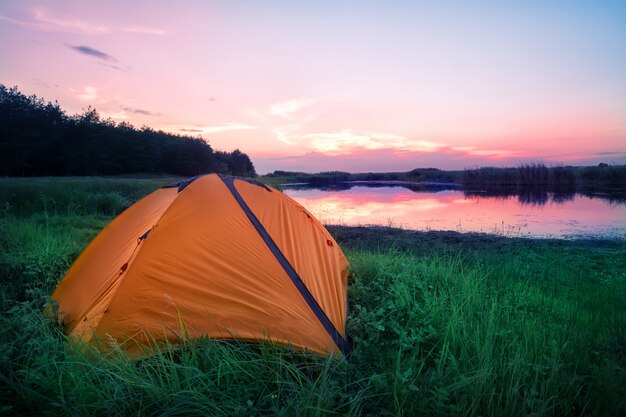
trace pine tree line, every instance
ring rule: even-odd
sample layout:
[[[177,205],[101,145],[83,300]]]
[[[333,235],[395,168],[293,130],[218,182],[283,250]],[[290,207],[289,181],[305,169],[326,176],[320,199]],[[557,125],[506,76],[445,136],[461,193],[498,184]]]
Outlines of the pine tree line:
[[[8,88],[0,83],[0,176],[111,175],[137,173],[166,173],[183,176],[190,176],[211,172],[215,172],[243,176],[257,176],[254,167],[249,157],[238,149],[232,152],[215,151],[204,139],[158,131],[146,126],[138,129],[126,122],[116,124],[111,118],[103,119],[94,108],[90,107],[79,114],[68,116],[58,103],[47,102],[35,95],[27,96],[18,91],[17,87]]]

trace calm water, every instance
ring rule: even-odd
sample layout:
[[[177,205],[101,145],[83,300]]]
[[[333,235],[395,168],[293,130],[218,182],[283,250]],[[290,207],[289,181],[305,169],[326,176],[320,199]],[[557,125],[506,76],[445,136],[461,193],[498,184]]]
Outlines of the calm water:
[[[543,193],[490,196],[483,193],[469,193],[458,190],[443,190],[437,191],[413,190],[400,186],[390,186],[342,185],[340,189],[297,187],[284,186],[284,192],[304,206],[326,224],[393,226],[417,230],[448,230],[464,232],[482,232],[513,236],[556,237],[606,237],[626,239],[626,199],[614,196],[603,196],[588,194],[559,194]]]

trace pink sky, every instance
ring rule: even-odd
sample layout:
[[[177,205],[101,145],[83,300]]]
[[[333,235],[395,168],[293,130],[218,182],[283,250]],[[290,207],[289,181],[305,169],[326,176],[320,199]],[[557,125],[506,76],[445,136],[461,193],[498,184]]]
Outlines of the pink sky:
[[[108,1],[36,1],[0,2],[0,83],[58,102],[71,114],[92,105],[105,117],[173,132],[201,135],[217,150],[240,149],[250,155],[259,173],[280,169],[307,171],[399,171],[422,167],[453,169],[489,165],[503,166],[528,161],[569,164],[626,163],[626,13],[626,2],[612,2],[521,4],[438,2],[436,6],[409,2],[374,2],[202,1],[190,2]]]

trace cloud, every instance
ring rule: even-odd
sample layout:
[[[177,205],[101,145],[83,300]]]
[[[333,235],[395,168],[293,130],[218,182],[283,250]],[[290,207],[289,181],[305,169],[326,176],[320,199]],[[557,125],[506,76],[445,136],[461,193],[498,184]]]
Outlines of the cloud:
[[[118,30],[122,32],[142,34],[153,35],[166,35],[167,33],[166,31],[159,29],[147,27],[139,26],[129,26],[131,27],[126,27],[118,29]]]
[[[276,118],[287,120],[286,124],[276,126],[270,129],[278,141],[288,145],[298,145],[298,137],[297,132],[301,130],[307,124],[316,119],[315,115],[309,114],[304,115],[298,113],[318,102],[316,99],[302,98],[275,103],[269,106],[269,108],[258,111],[251,110],[250,112],[253,117],[260,119],[267,123],[275,125],[279,124]]]
[[[106,62],[118,62],[118,60],[112,56],[106,53],[91,47],[82,45],[77,46],[71,45],[67,45],[68,47],[77,52],[84,55],[91,56]]]
[[[83,101],[92,102],[96,100],[99,96],[96,87],[86,86],[82,91],[78,91],[72,88],[68,89],[74,96]]]
[[[111,64],[100,61],[97,61],[97,63],[103,66],[114,69],[120,71],[124,71],[122,68],[116,65]]]
[[[156,28],[138,25],[118,26],[112,26],[85,20],[71,16],[63,16],[61,17],[50,14],[46,9],[39,7],[34,10],[30,19],[26,20],[17,19],[0,15],[0,19],[8,22],[12,24],[36,30],[50,32],[61,32],[94,35],[110,34],[118,32],[127,33],[151,35],[167,35],[166,31]]]
[[[419,139],[410,139],[406,137],[393,134],[378,132],[365,132],[346,129],[340,131],[332,132],[312,133],[294,136],[296,140],[302,145],[316,152],[332,155],[348,154],[360,150],[367,150],[390,149],[399,152],[434,152],[446,148],[445,144]]]
[[[273,129],[273,132],[277,140],[285,144],[289,145],[293,145],[297,144],[289,138],[292,134],[298,130],[299,125],[289,124],[291,125],[286,125]]]
[[[52,84],[45,82],[42,80],[38,78],[33,78],[32,80],[33,84],[49,89],[56,88],[60,88],[60,85],[55,83],[56,84]]]
[[[494,158],[507,157],[513,156],[516,152],[508,150],[487,150],[489,149],[483,150],[478,150],[474,149],[476,150],[471,150],[467,152],[468,155],[490,157]]]
[[[371,132],[348,129],[343,129],[335,131],[319,132],[312,132],[305,127],[312,121],[316,119],[315,115],[302,111],[320,101],[316,99],[300,98],[272,104],[269,109],[267,114],[289,120],[287,124],[277,126],[271,129],[277,140],[284,144],[306,149],[312,152],[317,152],[330,155],[348,154],[357,150],[374,150],[390,148],[398,152],[414,151],[431,152],[438,150],[448,145],[420,139],[411,139],[399,135],[382,132]]]
[[[66,44],[69,48],[83,55],[97,59],[96,63],[105,67],[120,71],[126,71],[115,63],[119,62],[116,58],[111,55],[91,47],[83,45],[78,45],[78,46]]]
[[[272,115],[281,117],[286,118],[290,118],[292,114],[296,113],[301,110],[314,104],[316,100],[308,99],[296,99],[288,101],[282,102],[271,105],[268,112]]]
[[[158,116],[162,115],[160,113],[152,112],[147,110],[135,108],[127,107],[123,107],[123,110],[130,113],[138,114],[148,116]]]
[[[257,127],[239,123],[227,123],[222,125],[212,126],[190,125],[164,125],[157,127],[162,130],[176,133],[180,132],[204,134],[213,134],[237,130],[244,130],[257,129]]]
[[[36,22],[23,21],[23,20],[16,19],[6,16],[0,15],[0,20],[16,25],[33,29],[38,30],[43,30],[41,24]]]
[[[336,154],[349,153],[356,149],[365,149],[372,150],[384,148],[385,146],[382,142],[378,140],[375,134],[368,134],[358,133],[348,130],[343,130],[338,132],[319,133],[307,134],[299,137],[309,142],[306,144],[314,150],[326,154]]]
[[[520,152],[505,148],[491,148],[479,147],[471,142],[463,146],[454,146],[450,143],[423,137],[414,137],[393,133],[360,129],[342,128],[331,130],[315,131],[316,126],[308,122],[316,119],[314,104],[319,103],[319,99],[300,98],[276,103],[260,111],[252,111],[251,115],[261,121],[281,144],[289,145],[281,152],[285,153],[304,153],[308,156],[292,156],[280,161],[281,166],[290,166],[294,160],[296,171],[299,163],[310,166],[318,165],[331,169],[341,169],[344,165],[344,161],[352,161],[345,166],[361,167],[365,170],[378,166],[379,162],[375,157],[384,155],[385,160],[379,163],[390,167],[389,160],[393,161],[390,168],[380,169],[386,171],[394,169],[394,164],[401,163],[409,169],[414,169],[416,161],[425,161],[425,166],[436,166],[426,162],[431,159],[440,160],[445,164],[458,165],[468,160],[474,163],[496,163],[521,157]],[[268,166],[273,165],[272,159],[266,155],[260,156]],[[334,168],[328,163],[332,160],[335,164]]]
[[[227,124],[216,126],[208,126],[202,127],[203,133],[209,134],[222,132],[236,130],[244,130],[255,129],[257,127],[244,124],[234,123],[227,123]]]
[[[76,32],[86,34],[103,34],[110,33],[110,29],[106,25],[98,24],[74,18],[64,19],[49,15],[46,10],[40,8],[35,10],[33,17],[34,20],[42,26],[38,27],[43,30],[58,30]]]
[[[618,156],[626,155],[626,151],[618,152],[620,151],[606,151],[602,152],[598,152],[594,154],[596,155],[605,156],[609,156],[620,155]]]
[[[124,120],[128,118],[127,114],[125,112],[121,111],[122,112],[109,113],[103,112],[102,114],[113,119],[119,119]]]
[[[258,155],[251,154],[253,162],[259,173],[265,173],[277,170],[308,172],[318,172],[334,170],[340,170],[350,172],[405,172],[416,168],[433,167],[444,169],[460,169],[476,166],[513,166],[526,160],[522,157],[498,158],[495,162],[493,158],[482,156],[474,156],[454,151],[450,148],[444,148],[440,151],[430,152],[414,152],[408,151],[400,153],[393,149],[384,148],[372,150],[357,150],[348,154],[329,154],[317,152],[286,156]]]
[[[514,151],[510,150],[498,149],[479,149],[475,147],[469,146],[463,147],[455,147],[447,148],[448,151],[453,153],[457,152],[465,156],[480,157],[484,157],[492,159],[497,159],[516,156],[519,152]]]

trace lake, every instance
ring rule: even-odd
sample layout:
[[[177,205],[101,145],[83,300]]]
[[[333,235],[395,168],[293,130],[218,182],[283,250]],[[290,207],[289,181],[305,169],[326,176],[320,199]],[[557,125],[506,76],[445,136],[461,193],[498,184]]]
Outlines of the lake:
[[[626,199],[623,194],[577,193],[550,193],[538,191],[521,194],[476,192],[469,192],[456,189],[435,188],[412,185],[386,184],[353,184],[345,183],[332,187],[314,187],[298,185],[283,185],[283,192],[304,206],[325,224],[391,226],[416,230],[438,230],[492,233],[507,236],[525,236],[547,238],[603,237],[626,239]]]

